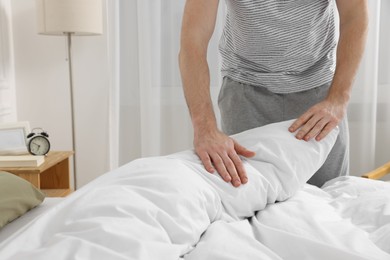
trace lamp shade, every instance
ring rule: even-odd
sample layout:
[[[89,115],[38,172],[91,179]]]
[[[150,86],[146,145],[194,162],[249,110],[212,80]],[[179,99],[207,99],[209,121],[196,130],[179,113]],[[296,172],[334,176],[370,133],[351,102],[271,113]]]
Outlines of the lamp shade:
[[[38,34],[57,35],[62,35],[65,33],[71,33],[75,35],[95,35],[102,34],[103,21],[102,20],[102,0],[36,0],[37,15],[38,23]]]

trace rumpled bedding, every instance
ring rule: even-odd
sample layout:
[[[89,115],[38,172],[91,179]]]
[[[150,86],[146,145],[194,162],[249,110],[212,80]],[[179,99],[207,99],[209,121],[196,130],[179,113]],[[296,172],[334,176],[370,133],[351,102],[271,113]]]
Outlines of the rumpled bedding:
[[[100,177],[71,195],[62,202],[0,244],[0,259],[202,259],[389,259],[389,184],[366,180],[356,180],[352,177],[337,179],[321,189],[305,184],[325,160],[337,137],[337,129],[320,142],[312,141],[308,142],[300,141],[287,131],[291,120],[250,130],[233,136],[239,143],[256,152],[256,157],[243,160],[250,182],[237,188],[222,180],[219,175],[206,172],[194,151],[186,151],[168,156],[139,159]],[[381,197],[370,207],[363,207],[367,202]],[[359,201],[363,195],[364,205]]]
[[[291,198],[284,202],[267,205],[265,209],[257,212],[255,216],[239,221],[230,222],[224,221],[217,221],[211,224],[194,250],[185,256],[185,260],[211,259],[215,260],[252,259],[295,260],[304,259],[327,260],[331,259],[342,260],[359,260],[390,259],[390,184],[351,176],[337,178],[327,183],[323,189],[306,184]]]

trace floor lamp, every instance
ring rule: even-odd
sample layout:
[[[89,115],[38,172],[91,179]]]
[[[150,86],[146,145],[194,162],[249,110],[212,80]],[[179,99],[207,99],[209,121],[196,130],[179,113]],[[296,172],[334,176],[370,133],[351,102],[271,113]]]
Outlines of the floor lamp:
[[[73,157],[73,170],[74,190],[77,186],[76,175],[76,143],[75,126],[73,81],[72,68],[72,36],[90,36],[102,34],[103,29],[102,10],[102,0],[36,0],[36,5],[38,25],[38,33],[46,35],[67,36],[67,55],[69,70],[69,75],[71,110],[72,145],[72,148],[75,153]]]

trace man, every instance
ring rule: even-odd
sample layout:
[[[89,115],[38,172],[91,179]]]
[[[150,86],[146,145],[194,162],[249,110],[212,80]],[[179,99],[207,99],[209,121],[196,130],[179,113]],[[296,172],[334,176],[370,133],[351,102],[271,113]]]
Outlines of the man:
[[[368,23],[366,0],[227,0],[227,15],[219,49],[222,57],[222,74],[224,78],[219,98],[223,133],[218,129],[211,102],[209,85],[210,79],[206,57],[208,44],[214,30],[219,0],[187,0],[183,17],[179,61],[184,91],[194,129],[194,144],[195,150],[207,170],[212,174],[216,170],[226,182],[230,182],[236,187],[248,181],[240,156],[250,157],[255,154],[243,147],[227,135],[275,122],[297,118],[288,130],[295,133],[296,138],[306,141],[313,139],[320,142],[335,126],[340,126],[340,134],[327,160],[308,182],[320,187],[326,181],[335,177],[348,174],[348,132],[346,111],[354,78],[363,53]],[[340,37],[337,45],[334,19],[336,6],[340,17]]]

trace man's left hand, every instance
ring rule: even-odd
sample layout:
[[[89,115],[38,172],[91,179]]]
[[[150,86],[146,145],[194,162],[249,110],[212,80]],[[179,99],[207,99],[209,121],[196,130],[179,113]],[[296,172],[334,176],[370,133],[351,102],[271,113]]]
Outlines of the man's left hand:
[[[346,112],[347,104],[333,100],[328,98],[323,101],[313,106],[302,115],[290,126],[289,131],[292,132],[299,130],[296,135],[296,139],[308,141],[315,137],[315,141],[320,141],[330,133],[339,123],[343,118]]]

